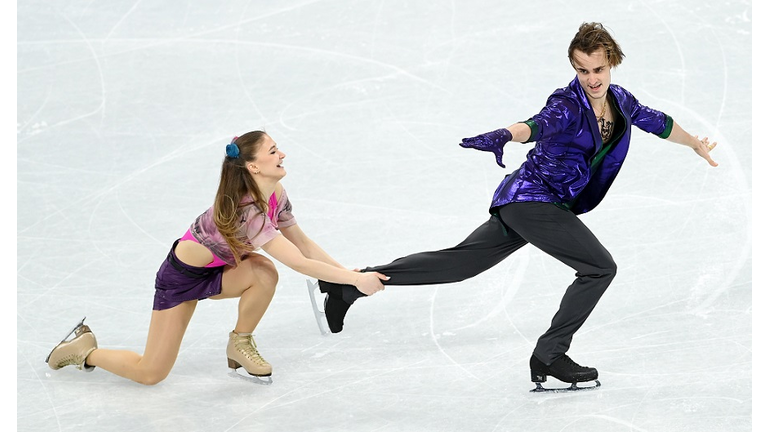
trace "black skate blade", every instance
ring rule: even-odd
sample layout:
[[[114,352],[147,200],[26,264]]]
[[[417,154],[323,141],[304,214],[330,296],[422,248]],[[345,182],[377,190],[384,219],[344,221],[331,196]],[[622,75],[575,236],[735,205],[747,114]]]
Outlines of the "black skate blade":
[[[546,388],[541,385],[541,383],[535,383],[536,387],[529,392],[540,393],[564,393],[577,391],[588,390],[592,390],[596,389],[601,386],[599,379],[594,381],[595,384],[590,386],[578,386],[577,383],[572,383],[570,387],[560,388]]]
[[[72,334],[76,332],[76,330],[82,326],[83,326],[85,318],[87,317],[84,317],[81,321],[72,328],[51,351],[48,355],[45,360],[47,364],[50,358],[50,357],[55,350],[59,345],[67,340]]]
[[[243,368],[233,369],[231,367],[228,375],[232,377],[240,379],[254,384],[267,385],[272,385],[273,381],[271,376],[257,376],[248,374]],[[243,373],[237,372],[242,369]]]
[[[318,327],[322,336],[326,336],[331,333],[326,320],[325,316],[325,312],[318,307],[317,301],[315,297],[315,290],[319,290],[319,282],[313,282],[308,279],[306,281],[309,295],[312,306],[313,312],[315,316]]]

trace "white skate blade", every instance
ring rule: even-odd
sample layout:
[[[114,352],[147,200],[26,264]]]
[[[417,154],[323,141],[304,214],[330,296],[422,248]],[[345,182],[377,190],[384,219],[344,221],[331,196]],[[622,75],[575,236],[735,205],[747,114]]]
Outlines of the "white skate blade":
[[[595,384],[590,386],[578,386],[577,383],[572,383],[570,387],[558,388],[546,388],[541,385],[541,383],[535,383],[537,387],[529,391],[531,392],[538,393],[548,392],[549,393],[563,393],[576,391],[587,390],[592,390],[596,389],[601,386],[599,379],[594,381]]]
[[[319,308],[317,300],[315,294],[315,290],[319,290],[319,282],[313,282],[308,279],[306,281],[309,295],[312,306],[313,312],[315,316],[318,327],[320,331],[321,335],[326,336],[331,333],[329,328],[327,322],[324,311]]]
[[[50,357],[59,345],[67,340],[72,334],[76,332],[76,330],[82,326],[83,326],[85,318],[87,317],[84,317],[81,321],[72,328],[52,350],[46,358],[45,362],[48,363]]]
[[[251,383],[263,385],[271,385],[273,381],[271,376],[257,376],[251,375],[247,373],[244,368],[240,368],[234,369],[230,368],[228,375],[232,377],[240,379]],[[238,371],[242,370],[242,372]]]

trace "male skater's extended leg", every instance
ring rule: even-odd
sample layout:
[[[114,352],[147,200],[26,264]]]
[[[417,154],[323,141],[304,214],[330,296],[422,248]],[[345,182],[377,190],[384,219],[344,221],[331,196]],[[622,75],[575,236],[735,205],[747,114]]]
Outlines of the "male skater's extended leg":
[[[506,229],[497,216],[492,216],[489,220],[478,227],[461,243],[451,248],[435,251],[416,253],[395,260],[388,264],[364,268],[366,272],[373,271],[380,272],[390,278],[381,282],[387,285],[418,285],[451,283],[461,281],[475,276],[492,267],[527,243],[514,232]],[[353,286],[319,281],[320,290],[328,294],[325,301],[325,313],[331,332],[336,333],[342,330],[344,318],[350,306],[357,298],[366,296]]]
[[[576,270],[576,278],[566,290],[558,310],[553,318],[549,329],[539,338],[530,361],[533,382],[544,382],[548,374],[562,381],[573,383],[598,379],[596,368],[581,367],[570,359],[566,354],[576,331],[582,326],[615,276],[618,268],[610,254],[594,235],[575,214],[548,203],[512,203],[501,208],[500,213],[504,223],[537,248]]]

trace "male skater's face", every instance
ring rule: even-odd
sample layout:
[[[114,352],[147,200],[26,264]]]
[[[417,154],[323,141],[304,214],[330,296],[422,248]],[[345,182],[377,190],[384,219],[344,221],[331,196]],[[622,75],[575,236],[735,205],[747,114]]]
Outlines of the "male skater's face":
[[[572,64],[577,73],[580,84],[589,98],[593,100],[602,101],[608,90],[611,80],[610,67],[604,49],[600,48],[589,55],[579,50],[574,50]]]

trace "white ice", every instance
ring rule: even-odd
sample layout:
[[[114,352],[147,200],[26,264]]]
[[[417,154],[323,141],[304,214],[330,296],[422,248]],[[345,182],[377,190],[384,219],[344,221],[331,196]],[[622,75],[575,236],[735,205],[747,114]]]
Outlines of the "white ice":
[[[752,1],[644,0],[601,2],[543,0],[365,1],[343,0],[224,1],[20,0],[17,4],[17,89],[16,426],[19,431],[529,431],[541,432],[618,431],[750,431],[755,424],[753,408],[752,53]],[[503,176],[518,166],[531,145],[508,145],[502,170],[490,154],[458,147],[461,139],[527,119],[540,109],[549,94],[574,78],[565,49],[583,21],[602,21],[615,35],[627,56],[612,80],[632,91],[641,103],[666,112],[691,133],[717,140],[714,169],[690,150],[635,129],[629,158],[603,204],[583,218],[619,263],[618,276],[576,338],[569,353],[578,362],[599,368],[602,386],[598,391],[551,395],[532,394],[527,362],[537,338],[546,328],[574,271],[529,246],[480,276],[454,285],[390,288],[352,307],[343,333],[321,337],[312,313],[304,276],[278,264],[281,277],[274,301],[255,334],[260,351],[274,365],[274,384],[264,387],[229,377],[224,348],[236,315],[236,300],[199,302],[171,376],[155,387],[142,386],[98,369],[89,375],[73,368],[51,371],[43,359],[69,328],[85,316],[101,347],[143,351],[151,312],[154,277],[171,244],[214,199],[224,147],[235,134],[265,128],[287,155],[285,185],[302,229],[348,268],[386,263],[409,253],[453,246],[488,217],[490,197]]]

